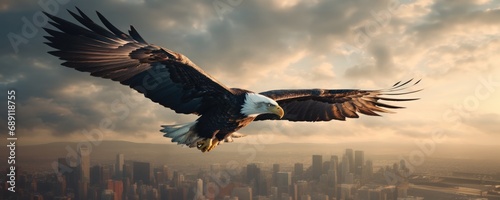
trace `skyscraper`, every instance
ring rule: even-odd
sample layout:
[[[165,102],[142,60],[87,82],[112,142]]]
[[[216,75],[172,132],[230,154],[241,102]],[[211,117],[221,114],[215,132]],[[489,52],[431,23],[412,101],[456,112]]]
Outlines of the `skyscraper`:
[[[151,172],[151,166],[149,162],[133,162],[133,179],[136,183],[140,181],[141,181],[145,184],[150,184]]]
[[[303,169],[303,164],[301,163],[295,163],[294,166],[294,176],[297,177],[302,176],[304,170]]]
[[[350,173],[349,170],[350,169],[349,160],[347,154],[346,154],[342,156],[341,171],[341,183],[345,183],[347,175]]]
[[[90,153],[89,149],[85,146],[81,146],[78,150],[78,153],[80,157],[79,174],[79,179],[83,181],[89,182],[90,180]]]
[[[334,155],[332,155],[330,159],[330,169],[332,169],[336,171],[338,170],[338,162],[339,164],[338,156]]]
[[[354,165],[354,158],[353,149],[346,149],[346,155],[349,163],[349,167],[348,172],[353,173],[354,173],[355,166]]]
[[[124,188],[123,183],[121,180],[107,180],[107,189],[112,190],[113,190],[114,194],[114,199],[119,200],[121,200],[123,195]]]
[[[88,187],[90,179],[90,153],[89,149],[85,146],[80,146],[80,148],[78,148],[78,153],[80,158],[79,167],[78,165],[79,170],[78,187],[78,194],[81,200],[82,199],[87,199]]]
[[[312,173],[313,179],[318,180],[320,176],[322,173],[322,166],[323,164],[322,159],[322,155],[313,155],[312,160]]]
[[[327,174],[330,169],[330,161],[324,161],[322,165],[322,174]]]
[[[282,193],[286,193],[289,194],[289,188],[291,184],[291,176],[289,172],[277,172],[277,182],[278,192],[278,196],[281,196]]]
[[[113,178],[114,170],[115,169],[114,164],[109,164],[107,165],[103,165],[102,172],[102,179],[100,179],[104,182],[105,182],[109,179],[112,179]]]
[[[197,197],[199,199],[204,199],[203,196],[203,180],[201,179],[197,179],[196,184],[197,184],[196,187],[196,192],[195,197]]]
[[[364,175],[366,179],[368,179],[372,178],[373,174],[373,162],[371,160],[367,160],[366,162],[364,171],[365,171]]]
[[[116,155],[115,168],[115,177],[119,179],[121,179],[123,175],[124,156],[124,154],[118,154]]]
[[[328,190],[328,195],[332,197],[336,197],[335,196],[337,192],[337,188],[338,182],[337,174],[338,174],[336,170],[334,169],[330,169],[328,172],[328,187],[327,192]]]
[[[134,182],[133,177],[133,163],[129,161],[127,161],[123,166],[123,179],[129,178],[132,184]]]
[[[309,195],[309,185],[307,181],[306,181],[300,180],[302,181],[297,181],[295,189],[296,189],[296,191],[294,195],[294,199],[299,199],[303,196],[305,195]]]
[[[70,162],[68,162],[67,158],[63,157],[58,159],[58,172],[63,176],[59,177],[64,180],[66,187],[66,188],[70,188],[74,190],[78,189],[79,174],[80,172],[78,171],[79,167],[76,167],[76,164],[70,165]]]
[[[252,194],[252,188],[248,187],[235,187],[232,192],[232,196],[239,198],[237,199],[240,200],[251,200],[253,199]]]
[[[254,195],[263,195],[267,194],[267,188],[266,190],[267,183],[262,174],[261,171],[260,165],[256,163],[252,163],[247,165],[247,173],[246,178],[247,176],[247,182],[250,187],[252,187],[252,191]]]
[[[67,158],[63,157],[62,158],[58,158],[58,173],[61,175],[65,175],[67,173],[72,171],[71,167],[67,161]]]
[[[362,151],[355,151],[355,159],[354,166],[355,164],[355,169],[354,173],[356,177],[361,178],[362,178],[363,172],[364,156],[364,152]]]
[[[341,177],[339,170],[340,172],[339,167],[339,161],[338,156],[334,155],[332,155],[330,159],[330,163],[331,169],[329,170],[332,170],[336,173],[335,178],[335,182],[338,183],[339,179],[340,175]]]
[[[95,165],[91,167],[90,172],[90,183],[93,187],[93,185],[97,185],[101,183],[102,183],[103,179],[103,167],[100,165]]]
[[[272,184],[273,186],[277,186],[277,174],[280,170],[280,165],[278,164],[273,164],[272,178],[273,180]]]

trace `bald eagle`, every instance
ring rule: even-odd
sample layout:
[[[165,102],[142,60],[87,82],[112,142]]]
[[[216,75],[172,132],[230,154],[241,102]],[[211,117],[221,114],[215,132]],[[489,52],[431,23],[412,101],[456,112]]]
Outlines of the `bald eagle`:
[[[417,100],[413,98],[389,98],[382,95],[400,95],[412,93],[420,90],[407,91],[406,89],[420,82],[411,80],[394,84],[390,89],[376,90],[342,89],[343,90],[326,89],[274,90],[258,93],[243,89],[227,87],[209,75],[182,54],[146,42],[131,25],[128,34],[119,30],[97,11],[98,16],[105,28],[95,23],[77,7],[78,14],[67,10],[83,27],[50,14],[44,13],[50,18],[49,23],[57,29],[44,28],[48,35],[46,44],[56,50],[48,52],[64,61],[61,65],[84,72],[90,72],[90,75],[113,80],[134,89],[153,101],[173,110],[177,113],[199,115],[196,121],[183,124],[162,126],[161,132],[173,142],[191,147],[196,147],[203,152],[210,151],[223,141],[230,142],[234,138],[244,136],[235,132],[255,120],[281,120],[314,122],[319,121],[342,120],[359,117],[357,113],[378,116],[378,112],[391,112],[384,108],[395,109],[403,107],[390,105],[379,101],[406,101]]]

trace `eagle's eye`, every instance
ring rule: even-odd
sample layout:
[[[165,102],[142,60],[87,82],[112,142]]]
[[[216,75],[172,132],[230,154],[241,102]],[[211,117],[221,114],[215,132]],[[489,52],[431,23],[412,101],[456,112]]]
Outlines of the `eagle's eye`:
[[[271,103],[267,103],[267,107],[271,107],[273,105]]]

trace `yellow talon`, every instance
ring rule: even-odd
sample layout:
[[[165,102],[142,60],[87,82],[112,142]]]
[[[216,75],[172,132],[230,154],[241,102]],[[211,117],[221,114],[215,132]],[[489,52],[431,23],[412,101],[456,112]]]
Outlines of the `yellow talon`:
[[[208,152],[215,148],[218,145],[219,141],[217,138],[213,138],[213,139],[208,138],[197,142],[197,148],[203,152]]]

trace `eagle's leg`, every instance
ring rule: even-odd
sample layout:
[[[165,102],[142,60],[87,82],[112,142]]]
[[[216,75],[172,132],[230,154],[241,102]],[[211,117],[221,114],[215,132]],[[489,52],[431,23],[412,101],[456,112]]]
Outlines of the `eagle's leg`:
[[[208,138],[201,140],[197,142],[197,148],[203,152],[207,152],[213,149],[218,145],[219,141],[217,138]]]

